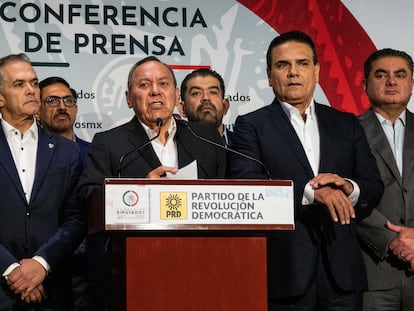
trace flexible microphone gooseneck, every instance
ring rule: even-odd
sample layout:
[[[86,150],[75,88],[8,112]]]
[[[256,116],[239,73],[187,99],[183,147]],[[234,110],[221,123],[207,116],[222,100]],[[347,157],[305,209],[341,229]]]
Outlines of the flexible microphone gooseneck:
[[[261,166],[264,169],[267,176],[269,180],[273,179],[273,178],[270,172],[264,164],[264,163],[257,159],[246,154],[240,152],[231,148],[222,145],[214,141],[208,139],[197,134],[192,130],[187,121],[183,120],[187,128],[192,135],[198,139],[205,142],[215,146],[224,150],[227,152],[230,152],[238,155],[242,157],[255,162]]]
[[[158,128],[158,131],[156,135],[147,141],[143,144],[136,148],[128,152],[121,156],[121,157],[119,160],[118,168],[117,172],[117,176],[120,177],[121,177],[121,167],[123,162],[126,157],[133,153],[138,151],[142,149],[148,145],[154,140],[159,137],[161,130],[162,124],[163,122],[161,118],[157,118],[156,121],[155,121]]]

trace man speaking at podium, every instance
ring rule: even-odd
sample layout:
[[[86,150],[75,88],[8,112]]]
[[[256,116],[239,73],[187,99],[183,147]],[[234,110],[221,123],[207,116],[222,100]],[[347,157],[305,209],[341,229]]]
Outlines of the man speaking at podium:
[[[201,179],[224,178],[226,171],[226,154],[224,148],[218,148],[215,144],[221,144],[221,138],[216,128],[200,123],[195,123],[174,119],[173,112],[179,100],[179,93],[175,76],[170,67],[153,56],[149,56],[134,64],[130,71],[128,76],[126,96],[128,107],[133,109],[135,114],[131,121],[108,131],[96,134],[92,142],[85,168],[80,181],[79,188],[81,199],[86,205],[99,195],[105,178],[112,177],[145,178],[157,178],[164,177],[168,174],[174,174],[181,168],[196,161],[197,167],[196,175]],[[104,280],[99,279],[105,273],[101,271],[93,271],[97,278],[92,285],[92,294],[96,299],[97,309],[103,309],[106,303],[101,300],[108,296],[96,289],[103,285]],[[102,246],[95,251],[103,253],[107,240],[100,233],[96,237],[96,243],[89,246],[96,248],[99,240]],[[214,143],[208,143],[198,137],[202,137]],[[96,256],[96,265],[100,264],[99,257]],[[103,215],[103,204],[100,208]],[[89,241],[94,240],[90,236]]]
[[[232,177],[245,178],[268,178],[264,168],[268,169],[274,178],[294,180],[295,230],[268,233],[268,284],[269,310],[361,310],[362,292],[367,286],[364,264],[356,234],[356,218],[370,212],[380,200],[383,188],[375,161],[371,153],[362,128],[354,116],[316,103],[312,97],[319,78],[319,67],[314,44],[307,34],[295,31],[280,35],[271,42],[267,54],[267,72],[269,84],[273,89],[275,96],[273,103],[236,120],[232,148],[261,161],[264,166],[232,153]]]

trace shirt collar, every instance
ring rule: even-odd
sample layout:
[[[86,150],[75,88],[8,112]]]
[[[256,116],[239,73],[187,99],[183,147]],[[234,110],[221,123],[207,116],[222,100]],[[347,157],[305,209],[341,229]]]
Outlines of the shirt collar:
[[[282,100],[280,103],[282,107],[282,108],[288,117],[290,119],[291,119],[293,115],[297,115],[299,114],[299,110],[297,109],[292,105],[286,102],[282,102]],[[313,98],[312,98],[310,103],[307,108],[306,107],[305,114],[310,118],[314,118],[315,114],[315,106]]]
[[[173,139],[177,130],[177,127],[176,122],[174,117],[171,117],[171,121],[169,126],[168,131],[169,138]],[[158,134],[157,129],[156,131],[149,127],[145,124],[139,120],[140,123],[143,127],[146,133],[150,139],[154,137]]]
[[[8,140],[11,136],[15,136],[16,131],[17,132],[20,133],[20,131],[11,125],[6,121],[3,119],[2,118],[1,125],[3,130]],[[28,133],[33,139],[37,140],[38,138],[38,128],[36,120],[34,120],[34,121],[28,130],[26,131],[25,135],[27,135],[26,133]]]
[[[400,115],[397,120],[399,120],[404,127],[406,126],[406,110],[404,110]],[[374,110],[375,113],[380,123],[383,124],[386,122],[390,122],[389,120],[385,118],[379,113]]]
[[[226,127],[227,126],[224,126],[223,133],[221,136],[224,138],[226,145],[228,144],[228,131]]]

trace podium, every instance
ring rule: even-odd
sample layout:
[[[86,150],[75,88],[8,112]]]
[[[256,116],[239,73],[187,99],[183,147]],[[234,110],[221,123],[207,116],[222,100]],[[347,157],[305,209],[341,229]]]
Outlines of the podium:
[[[266,232],[270,230],[294,230],[293,217],[293,186],[292,181],[234,180],[105,179],[105,228],[113,240],[113,295],[112,310],[158,310],[242,310],[267,311]]]

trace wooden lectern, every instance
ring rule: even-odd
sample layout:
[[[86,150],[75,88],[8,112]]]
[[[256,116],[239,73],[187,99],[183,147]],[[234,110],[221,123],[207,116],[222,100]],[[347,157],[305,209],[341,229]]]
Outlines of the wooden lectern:
[[[266,230],[293,230],[293,223],[252,224],[238,223],[213,223],[205,220],[194,223],[180,223],[180,221],[153,221],[137,224],[129,219],[114,222],[112,217],[112,223],[106,222],[106,228],[112,237],[114,254],[113,271],[113,310],[126,310],[130,311],[141,310],[149,311],[176,310],[238,310],[267,311],[266,234]],[[293,196],[291,181],[199,180],[173,180],[108,179],[105,183],[106,192],[114,190],[108,190],[108,185],[123,185],[123,189],[116,196],[122,197],[123,203],[130,204],[126,211],[120,212],[121,208],[106,193],[106,210],[111,209],[113,214],[121,213],[122,217],[136,210],[139,195],[135,196],[138,190],[129,190],[131,185],[162,185],[161,189],[154,195],[159,197],[159,191],[165,192],[163,188],[174,183],[177,193],[190,192],[186,186],[192,185],[204,190],[208,186],[212,186],[216,189],[224,189],[228,187],[252,186],[267,187],[271,186],[288,188],[288,196]],[[161,203],[150,198],[150,207],[158,210]],[[134,193],[132,197],[127,198],[129,191]],[[179,200],[175,193],[172,198]],[[175,210],[173,205],[167,207]],[[106,220],[110,219],[106,213]]]

